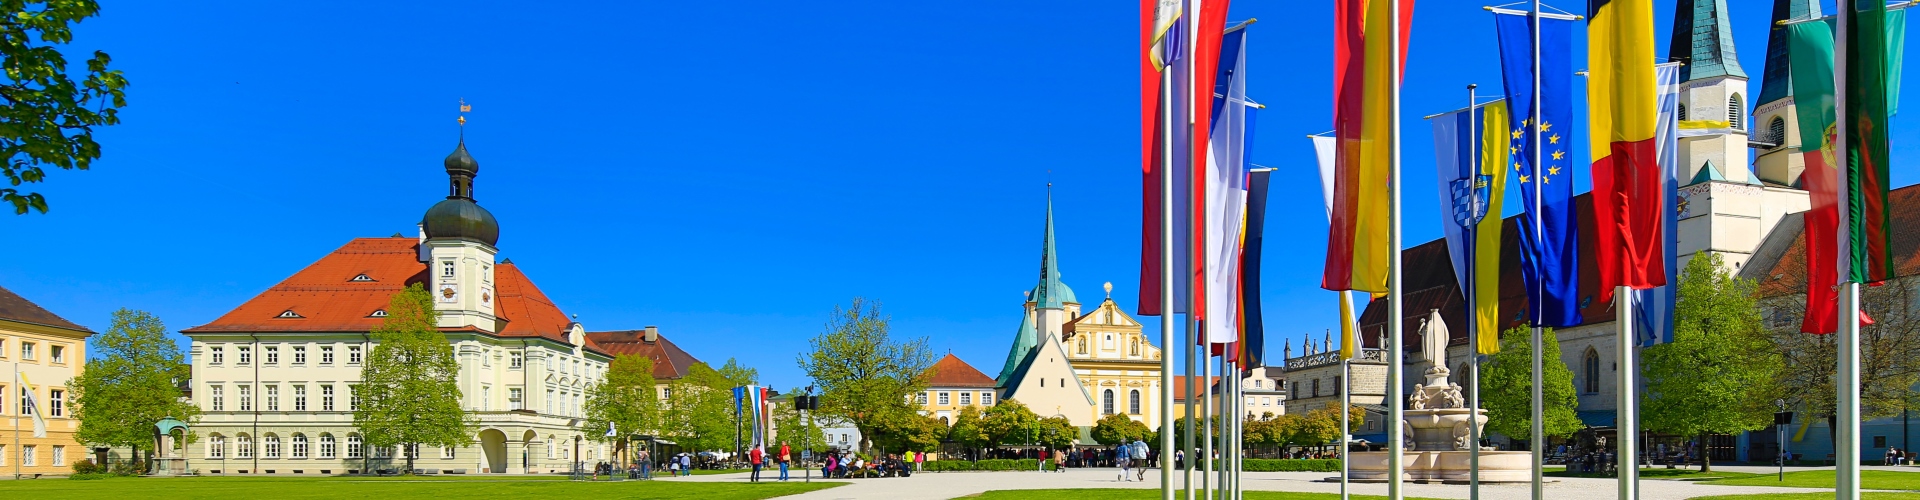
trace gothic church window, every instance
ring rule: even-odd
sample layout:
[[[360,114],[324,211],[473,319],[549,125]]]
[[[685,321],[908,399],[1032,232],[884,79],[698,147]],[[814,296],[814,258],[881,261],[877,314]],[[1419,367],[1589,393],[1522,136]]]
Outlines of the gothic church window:
[[[1589,347],[1584,356],[1583,370],[1583,374],[1586,380],[1584,382],[1584,392],[1591,394],[1599,393],[1600,362],[1596,351]]]

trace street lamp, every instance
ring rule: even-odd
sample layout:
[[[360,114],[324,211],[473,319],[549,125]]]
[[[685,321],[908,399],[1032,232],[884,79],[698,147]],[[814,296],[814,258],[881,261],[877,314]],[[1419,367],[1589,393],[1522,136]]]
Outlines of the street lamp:
[[[811,458],[812,452],[810,445],[810,435],[813,430],[812,422],[805,410],[813,410],[817,403],[812,394],[815,388],[812,384],[806,387],[803,394],[798,400],[802,404],[796,404],[796,410],[800,412],[800,416],[803,420],[802,441],[802,458],[801,465],[804,470],[805,477],[804,482],[810,483],[810,468],[806,462]]]
[[[580,447],[582,436],[576,434],[573,438],[574,442],[572,475],[577,479],[584,476],[584,472],[582,469],[582,465],[580,453]]]

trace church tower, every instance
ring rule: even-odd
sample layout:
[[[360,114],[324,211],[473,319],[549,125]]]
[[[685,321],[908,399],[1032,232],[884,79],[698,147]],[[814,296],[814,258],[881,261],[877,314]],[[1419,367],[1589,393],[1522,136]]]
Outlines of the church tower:
[[[477,175],[478,164],[466,151],[463,137],[454,151],[442,161],[449,178],[449,196],[428,209],[420,223],[420,258],[428,267],[428,290],[434,296],[435,309],[440,313],[439,326],[446,328],[473,327],[488,331],[500,331],[495,311],[494,269],[499,228],[496,221],[489,211],[479,206],[473,197],[473,178]]]
[[[1679,139],[1678,158],[1687,159],[1683,172],[1683,179],[1706,179],[1716,177],[1729,181],[1747,183],[1752,177],[1746,167],[1748,163],[1747,76],[1737,59],[1725,0],[1678,0],[1668,60],[1684,63],[1680,69],[1679,114],[1681,120],[1704,121],[1723,121],[1729,124],[1727,132]]]
[[[1754,125],[1758,130],[1754,137],[1756,143],[1761,143],[1755,162],[1755,171],[1761,180],[1771,185],[1798,186],[1805,164],[1802,156],[1796,153],[1800,144],[1789,68],[1787,28],[1779,23],[1788,20],[1817,18],[1822,16],[1819,0],[1775,0],[1772,15],[1761,91],[1754,113]]]
[[[1680,173],[1677,239],[1678,262],[1671,275],[1676,275],[1694,255],[1704,251],[1720,254],[1728,269],[1737,272],[1752,256],[1760,243],[1785,215],[1809,208],[1806,192],[1792,188],[1784,164],[1788,159],[1783,147],[1768,147],[1761,143],[1776,143],[1769,129],[1754,134],[1749,109],[1748,77],[1736,57],[1726,0],[1678,0],[1668,59],[1681,62],[1678,118],[1709,131],[1703,134],[1678,139],[1677,157]],[[1792,131],[1790,107],[1781,107],[1791,92],[1787,89],[1783,32],[1776,30],[1769,42],[1761,102],[1768,105],[1762,124],[1780,117]],[[1806,8],[1792,5],[1813,0],[1776,0],[1775,17]],[[1762,148],[1758,175],[1749,160],[1749,147]]]
[[[1094,421],[1092,392],[1073,369],[1064,340],[1064,333],[1067,323],[1079,317],[1081,306],[1071,289],[1061,281],[1056,250],[1051,198],[1049,193],[1039,280],[1035,287],[1027,292],[1023,319],[1000,375],[996,380],[1000,390],[1000,400],[1019,400],[1041,416],[1064,415],[1076,426],[1092,426]]]

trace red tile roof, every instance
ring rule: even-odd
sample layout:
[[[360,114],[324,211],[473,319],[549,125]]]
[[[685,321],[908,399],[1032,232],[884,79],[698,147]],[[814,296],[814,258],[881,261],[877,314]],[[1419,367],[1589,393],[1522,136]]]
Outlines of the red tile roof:
[[[930,387],[975,387],[992,388],[997,386],[996,380],[985,375],[953,354],[949,353],[933,365],[927,371]]]
[[[625,330],[619,331],[588,332],[586,336],[588,340],[610,355],[641,355],[653,361],[653,375],[658,382],[678,379],[687,375],[692,365],[701,362],[663,336],[658,336],[655,342],[646,342],[644,330]]]
[[[1806,290],[1806,236],[1803,212],[1787,215],[1741,270],[1741,277],[1757,280],[1759,294],[1763,297],[1804,294]],[[1889,194],[1889,209],[1894,229],[1891,242],[1897,276],[1912,276],[1920,273],[1920,232],[1908,228],[1920,228],[1920,184],[1892,190]]]
[[[1174,397],[1174,402],[1185,402],[1187,399],[1187,377],[1182,375],[1173,375],[1172,378]],[[1221,377],[1217,375],[1210,377],[1194,377],[1198,384],[1207,384],[1206,392],[1210,394],[1218,394],[1213,386],[1218,384]]]
[[[427,268],[418,259],[418,242],[415,238],[391,237],[387,238],[357,238],[208,324],[186,329],[182,333],[325,332],[368,332],[384,320],[371,314],[386,307],[393,295],[413,283],[425,283]],[[461,328],[448,331],[470,330],[505,338],[541,337],[571,346],[566,337],[571,321],[511,262],[498,264],[495,269],[496,315],[503,321],[495,328]],[[299,317],[282,319],[282,313],[290,311]],[[590,342],[584,347],[605,353]]]
[[[93,333],[85,327],[71,322],[47,310],[3,287],[0,287],[0,320],[4,320],[87,333]]]

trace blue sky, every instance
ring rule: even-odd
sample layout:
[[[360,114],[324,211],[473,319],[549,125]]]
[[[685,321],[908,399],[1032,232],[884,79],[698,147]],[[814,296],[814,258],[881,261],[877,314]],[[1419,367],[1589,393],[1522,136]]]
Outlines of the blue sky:
[[[107,1],[102,16],[80,25],[73,50],[107,50],[132,81],[123,125],[99,132],[106,154],[90,172],[57,171],[38,189],[50,198],[51,214],[0,218],[8,240],[0,284],[88,328],[105,331],[111,311],[124,307],[156,312],[173,331],[206,323],[355,237],[410,234],[423,211],[446,194],[441,159],[455,146],[457,99],[473,104],[466,139],[481,167],[475,197],[501,221],[500,248],[567,312],[595,330],[656,326],[693,355],[713,363],[739,357],[779,388],[805,384],[795,360],[835,306],[859,295],[883,302],[897,336],[926,336],[939,354],[951,351],[989,374],[997,372],[1020,317],[1021,295],[1036,279],[1048,182],[1052,182],[1062,274],[1090,309],[1111,281],[1115,299],[1131,310],[1138,290],[1137,14],[1127,2],[1036,2],[1012,10],[943,2],[859,2],[825,10],[794,2],[545,2],[228,3]],[[1249,96],[1264,103],[1253,161],[1279,169],[1272,192],[1264,299],[1270,335],[1295,340],[1334,326],[1333,295],[1317,288],[1326,228],[1307,135],[1330,129],[1332,2],[1239,1],[1231,18],[1260,18],[1248,37]],[[1406,242],[1417,244],[1440,236],[1429,126],[1418,117],[1465,105],[1464,84],[1499,88],[1492,21],[1476,2],[1426,1],[1417,8],[1404,99]],[[1730,1],[1738,54],[1757,94],[1770,2]],[[1895,145],[1895,186],[1914,183],[1915,146]],[[1674,2],[1656,1],[1659,51],[1664,55]]]

